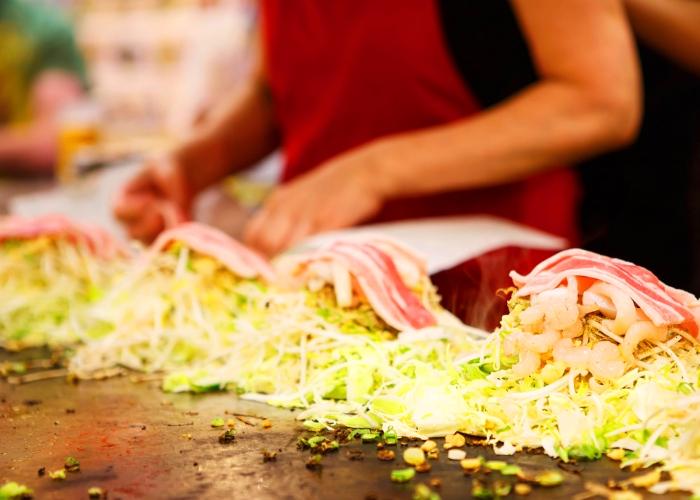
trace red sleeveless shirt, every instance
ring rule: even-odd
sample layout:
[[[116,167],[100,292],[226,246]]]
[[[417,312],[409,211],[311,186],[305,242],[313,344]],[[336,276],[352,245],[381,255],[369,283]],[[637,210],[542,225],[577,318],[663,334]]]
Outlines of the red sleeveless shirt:
[[[436,0],[262,0],[263,37],[267,75],[274,103],[277,122],[281,132],[284,161],[283,181],[288,181],[345,151],[386,135],[431,127],[466,118],[479,112],[480,106],[458,74],[446,46]],[[376,221],[473,213],[498,215],[575,240],[576,232],[576,180],[571,170],[559,168],[520,182],[482,189],[453,191],[435,195],[393,200],[385,204]]]

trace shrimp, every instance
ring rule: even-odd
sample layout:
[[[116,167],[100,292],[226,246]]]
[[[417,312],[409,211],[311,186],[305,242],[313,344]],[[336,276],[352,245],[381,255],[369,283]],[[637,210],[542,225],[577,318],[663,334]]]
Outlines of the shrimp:
[[[544,324],[545,328],[557,330],[563,330],[573,325],[579,318],[577,283],[575,279],[569,279],[566,287],[561,286],[554,289],[545,291],[532,297],[532,304],[538,307],[543,311],[545,319]]]
[[[561,336],[565,338],[575,338],[581,336],[584,332],[584,327],[583,322],[580,318],[573,325],[561,331]]]
[[[602,313],[609,317],[614,317],[613,322],[606,321],[605,324],[611,331],[617,335],[623,335],[628,329],[637,319],[637,314],[635,305],[632,299],[626,293],[611,285],[599,282],[590,287],[583,295],[583,301],[584,305],[593,304],[598,305]]]
[[[532,305],[520,313],[520,322],[523,329],[534,332],[542,330],[544,319],[544,311],[538,306]]]
[[[590,362],[592,351],[590,348],[583,346],[575,346],[570,338],[565,338],[560,340],[554,345],[553,354],[555,361],[560,361],[572,368],[588,369]]]
[[[541,354],[551,351],[552,348],[557,341],[561,339],[560,333],[554,330],[549,330],[539,334],[533,334],[523,333],[519,338],[517,342],[520,348],[525,351],[530,351]]]
[[[531,351],[522,351],[520,354],[518,363],[513,366],[513,373],[519,377],[525,377],[539,370],[541,363],[540,355]]]
[[[589,371],[596,377],[600,379],[613,379],[621,377],[624,373],[625,369],[625,364],[622,358],[619,346],[609,341],[603,341],[596,343],[593,347],[589,362]]]
[[[631,363],[635,363],[634,352],[638,345],[644,340],[661,341],[665,340],[668,333],[668,329],[663,327],[658,327],[649,321],[638,321],[631,326],[625,333],[621,347],[624,359]]]
[[[519,347],[519,340],[522,333],[520,332],[514,332],[504,338],[503,343],[503,351],[506,356],[513,356],[518,353]]]

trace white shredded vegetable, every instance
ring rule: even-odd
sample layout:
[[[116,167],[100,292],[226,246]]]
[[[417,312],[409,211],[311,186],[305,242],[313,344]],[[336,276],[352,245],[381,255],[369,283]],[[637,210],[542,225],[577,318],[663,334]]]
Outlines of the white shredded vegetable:
[[[116,366],[164,374],[163,388],[168,391],[236,390],[243,398],[279,406],[300,408],[299,418],[323,425],[392,430],[399,435],[424,438],[461,432],[482,436],[500,455],[540,447],[549,455],[563,459],[597,459],[616,446],[626,450],[622,466],[661,466],[672,478],[652,487],[658,493],[679,489],[700,493],[700,397],[699,386],[700,352],[694,338],[677,329],[666,342],[645,341],[637,348],[636,366],[628,365],[621,378],[598,380],[586,369],[570,369],[548,357],[539,371],[520,377],[513,371],[518,356],[508,356],[503,342],[521,327],[519,316],[529,305],[525,299],[513,299],[499,329],[491,335],[466,326],[436,305],[434,289],[416,290],[438,318],[438,326],[400,333],[387,326],[368,305],[355,297],[347,307],[339,307],[331,284],[312,289],[283,290],[257,280],[240,280],[216,261],[176,244],[143,267],[121,275],[109,290],[104,268],[75,247],[39,240],[17,246],[5,245],[0,262],[1,292],[0,319],[4,343],[13,338],[27,343],[83,341],[70,363],[71,370],[83,378]],[[622,342],[622,338],[609,330],[599,316],[591,314],[578,341],[587,347],[603,341]]]

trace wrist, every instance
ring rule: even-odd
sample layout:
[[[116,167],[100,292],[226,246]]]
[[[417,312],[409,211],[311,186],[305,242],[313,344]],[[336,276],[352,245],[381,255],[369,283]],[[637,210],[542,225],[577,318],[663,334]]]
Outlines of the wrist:
[[[401,161],[400,157],[400,153],[394,143],[391,139],[378,139],[367,146],[368,148],[368,161],[364,162],[364,175],[367,180],[370,189],[374,191],[377,196],[383,200],[387,200],[398,197],[401,195],[399,174],[400,170],[399,166]]]
[[[218,165],[223,162],[221,150],[214,138],[199,134],[175,149],[170,156],[174,166],[186,184],[192,196],[196,195],[218,181],[221,177],[216,175],[217,171],[221,170]]]

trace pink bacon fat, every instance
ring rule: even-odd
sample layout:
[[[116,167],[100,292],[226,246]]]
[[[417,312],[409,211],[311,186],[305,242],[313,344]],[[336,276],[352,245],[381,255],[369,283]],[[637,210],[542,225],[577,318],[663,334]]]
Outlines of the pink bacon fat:
[[[274,272],[269,263],[261,256],[221,231],[206,225],[193,222],[189,222],[180,225],[161,233],[151,246],[149,253],[152,255],[161,251],[174,242],[180,242],[195,251],[215,259],[237,276],[244,278],[250,278],[261,277],[267,281],[274,281]]]
[[[577,277],[593,279],[612,285],[628,294],[637,305],[656,326],[681,326],[694,336],[698,335],[698,324],[692,309],[700,305],[697,299],[690,293],[670,287],[661,282],[655,275],[645,268],[617,259],[604,256],[580,249],[570,249],[561,252],[541,262],[528,274],[524,276],[513,271],[509,274],[515,285],[519,288],[515,295],[521,297],[537,294],[557,287],[568,277]]]
[[[436,321],[434,316],[411,291],[402,278],[393,260],[385,250],[390,247],[391,241],[379,241],[375,239],[365,241],[355,240],[337,241],[307,254],[287,257],[287,264],[292,264],[292,269],[302,270],[314,262],[326,262],[343,267],[351,275],[373,309],[387,324],[400,331],[422,328],[435,325]],[[407,249],[400,247],[402,256],[406,258]],[[418,258],[411,254],[411,260]],[[422,262],[421,269],[425,269]]]
[[[0,241],[15,239],[20,240],[28,240],[41,237],[63,238],[77,245],[83,245],[96,256],[105,259],[110,259],[120,256],[125,256],[129,254],[127,248],[106,231],[98,226],[86,223],[75,222],[62,215],[56,214],[48,214],[32,218],[13,216],[6,217],[0,220]]]

